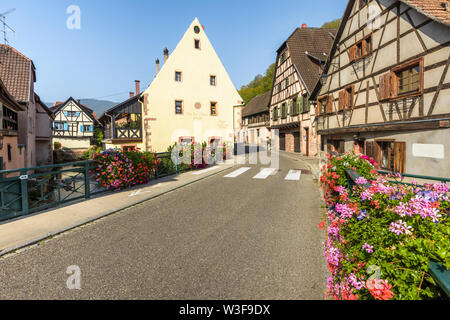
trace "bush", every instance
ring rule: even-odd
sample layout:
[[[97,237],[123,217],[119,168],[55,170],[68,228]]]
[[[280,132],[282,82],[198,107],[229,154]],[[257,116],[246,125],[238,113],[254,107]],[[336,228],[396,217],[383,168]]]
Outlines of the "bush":
[[[450,266],[450,229],[448,187],[444,184],[432,184],[406,186],[387,181],[400,176],[381,176],[376,173],[373,160],[352,154],[347,154],[340,157],[329,157],[328,164],[323,167],[321,181],[328,209],[326,220],[320,223],[319,228],[327,227],[327,241],[324,245],[324,252],[331,275],[328,279],[328,295],[336,299],[376,299],[380,300],[395,299],[403,300],[418,299],[439,299],[445,296],[429,273],[429,262],[433,261],[443,264],[448,270]],[[350,189],[347,183],[344,170],[351,168],[355,169],[362,177],[357,180],[357,184]],[[363,186],[370,183],[369,188]]]
[[[113,150],[111,149],[106,151],[95,154],[93,158],[95,162],[93,173],[94,175],[94,179],[105,188],[118,190],[136,185],[147,183],[155,172],[156,162],[152,153],[143,153],[138,151],[128,152],[124,153],[118,150]]]
[[[54,142],[53,146],[54,144],[54,150],[60,150],[62,148],[62,144],[59,142]]]

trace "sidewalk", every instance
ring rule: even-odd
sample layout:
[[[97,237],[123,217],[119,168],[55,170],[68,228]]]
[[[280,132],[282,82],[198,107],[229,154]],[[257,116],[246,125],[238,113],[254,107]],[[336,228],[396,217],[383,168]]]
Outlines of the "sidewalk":
[[[312,173],[315,178],[318,179],[320,178],[320,162],[319,158],[313,157],[308,157],[301,155],[303,154],[289,152],[285,151],[280,151],[280,154],[282,154],[290,158],[298,160],[302,162],[306,165],[308,166]]]
[[[0,256],[58,234],[122,210],[180,188],[221,172],[226,170],[234,166],[234,160],[229,162],[205,169],[196,171],[191,171],[178,175],[170,176],[152,181],[151,183],[122,191],[109,193],[88,200],[18,218],[0,223]]]

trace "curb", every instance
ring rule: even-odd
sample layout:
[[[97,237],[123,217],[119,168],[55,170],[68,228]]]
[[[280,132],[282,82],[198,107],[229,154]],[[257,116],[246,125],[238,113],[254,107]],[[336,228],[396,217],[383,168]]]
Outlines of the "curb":
[[[207,174],[196,180],[184,183],[183,184],[165,191],[154,194],[130,204],[125,205],[118,208],[98,215],[87,219],[77,223],[68,227],[65,227],[57,231],[48,233],[43,236],[40,236],[31,240],[28,240],[13,247],[7,248],[0,251],[0,258],[8,254],[13,252],[35,244],[51,237],[57,236],[76,228],[83,226],[100,219],[114,214],[129,208],[133,207],[142,203],[161,196],[174,191],[195,183],[230,169],[236,165],[222,169]]]

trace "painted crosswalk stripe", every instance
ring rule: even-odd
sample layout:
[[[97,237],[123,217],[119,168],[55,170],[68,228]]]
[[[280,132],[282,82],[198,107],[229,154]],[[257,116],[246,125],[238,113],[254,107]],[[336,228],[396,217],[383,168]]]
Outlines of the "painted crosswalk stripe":
[[[214,167],[212,167],[207,169],[203,169],[199,171],[194,172],[193,175],[199,175],[212,171],[216,170],[220,167],[216,166]]]
[[[269,176],[273,174],[274,174],[277,169],[275,168],[265,168],[261,170],[257,175],[252,178],[255,179],[265,179]]]
[[[239,176],[252,168],[249,167],[243,167],[223,177],[228,178],[235,178]]]
[[[301,170],[290,170],[285,178],[285,180],[296,181],[300,180],[301,174]]]

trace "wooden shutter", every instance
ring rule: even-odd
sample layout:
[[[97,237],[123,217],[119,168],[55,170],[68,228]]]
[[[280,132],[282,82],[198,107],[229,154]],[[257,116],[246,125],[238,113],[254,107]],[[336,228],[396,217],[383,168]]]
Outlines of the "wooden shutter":
[[[393,72],[389,74],[389,82],[390,90],[389,95],[390,93],[390,97],[396,97],[398,94],[398,80],[396,74]]]
[[[379,79],[379,101],[389,99],[391,96],[391,77],[390,73],[389,73],[382,75]]]
[[[406,143],[404,142],[394,142],[394,171],[396,172],[403,173],[405,172],[405,168],[406,148]]]
[[[353,61],[356,60],[357,49],[356,45],[355,45],[351,47],[348,52],[349,52],[349,59],[351,63]]]
[[[372,157],[377,164],[379,164],[379,151],[378,144],[374,141],[366,141],[365,147],[366,151],[365,152],[366,156],[371,157]]]
[[[310,97],[308,94],[305,99],[306,99],[306,109],[305,106],[303,106],[304,110],[304,111],[309,112],[310,110]]]
[[[320,103],[319,99],[317,99],[316,112],[317,116],[318,115],[322,114],[320,112],[321,107],[321,103]]]
[[[299,95],[297,103],[297,113],[303,113],[303,98],[304,100],[303,96]]]
[[[331,95],[329,95],[328,98],[327,102],[326,111],[327,113],[331,113],[332,111],[333,96]]]
[[[293,104],[294,105],[293,99],[291,99],[289,103],[289,107],[288,116],[289,114],[292,115],[294,114],[293,106],[294,108]]]
[[[339,110],[342,110],[344,108],[345,104],[345,95],[346,91],[344,90],[343,90],[339,92]]]

